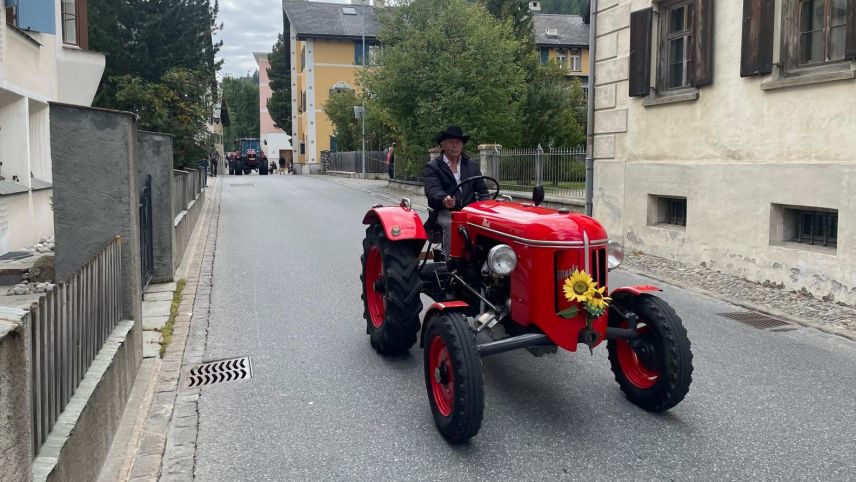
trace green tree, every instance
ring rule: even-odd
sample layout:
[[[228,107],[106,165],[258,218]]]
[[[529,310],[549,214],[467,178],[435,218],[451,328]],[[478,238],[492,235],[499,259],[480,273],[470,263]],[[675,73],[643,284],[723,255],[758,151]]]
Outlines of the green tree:
[[[361,99],[356,96],[353,90],[345,89],[332,92],[324,106],[324,112],[333,125],[338,151],[355,151],[361,149],[362,121],[354,116],[354,107],[365,101],[366,113],[366,150],[382,150],[397,140],[388,115],[374,99]]]
[[[588,8],[589,4],[589,0],[541,0],[541,13],[556,14],[560,14],[583,15]]]
[[[258,105],[259,94],[258,79],[258,72],[244,77],[226,77],[222,79],[221,84],[222,95],[229,111],[230,119],[230,126],[224,129],[224,146],[227,151],[234,150],[236,139],[244,137],[260,137],[260,121]]]
[[[448,124],[458,124],[472,135],[471,148],[479,142],[497,142],[506,145],[518,145],[521,138],[520,105],[526,94],[525,76],[518,58],[520,46],[510,23],[496,19],[483,6],[460,0],[415,0],[405,6],[380,12],[379,40],[384,44],[379,67],[366,71],[362,79],[366,90],[401,136],[399,152],[419,163],[423,161],[427,149],[435,144],[434,135]]]
[[[283,35],[279,33],[277,41],[268,57],[270,67],[266,69],[272,94],[266,105],[276,127],[290,133],[292,129],[291,88],[291,76],[290,53],[285,44]]]
[[[564,72],[553,62],[537,68],[529,85],[524,107],[524,130],[523,139],[524,145],[533,147],[540,144],[544,149],[552,147],[572,147],[582,144],[585,140],[585,105],[583,98],[581,83],[578,79],[567,80]]]

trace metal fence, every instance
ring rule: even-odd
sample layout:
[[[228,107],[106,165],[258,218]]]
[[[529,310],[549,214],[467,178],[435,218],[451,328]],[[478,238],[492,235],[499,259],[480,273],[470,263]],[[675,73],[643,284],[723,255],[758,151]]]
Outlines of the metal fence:
[[[98,255],[88,263],[67,282],[57,284],[53,291],[41,298],[31,307],[32,321],[30,327],[30,348],[32,391],[32,419],[34,454],[38,452],[85,375],[93,361],[122,315],[121,287],[122,283],[121,238],[117,236],[106,245]]]
[[[206,170],[200,169],[188,169],[184,170],[173,170],[173,204],[174,216],[178,216],[182,211],[186,210],[190,202],[196,199],[197,195],[207,184],[207,174]]]
[[[327,165],[323,166],[324,171],[334,171],[362,173],[362,151],[353,151],[351,152],[333,152],[329,154],[329,160]],[[386,163],[386,153],[382,151],[365,151],[365,159],[366,173],[388,173],[388,166]]]
[[[583,199],[585,190],[585,146],[570,148],[559,148],[546,151],[539,148],[515,149],[504,149],[495,151],[488,156],[488,170],[482,174],[498,179],[503,190],[528,192],[537,184],[544,186],[546,193],[558,196]]]

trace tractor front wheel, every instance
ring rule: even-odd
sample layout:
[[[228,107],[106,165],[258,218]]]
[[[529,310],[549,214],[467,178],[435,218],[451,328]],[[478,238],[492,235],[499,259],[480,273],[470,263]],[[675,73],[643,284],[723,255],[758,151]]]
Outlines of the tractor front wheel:
[[[385,355],[401,354],[407,352],[416,341],[420,326],[419,316],[423,307],[420,296],[421,282],[418,270],[418,258],[419,247],[414,245],[412,241],[401,241],[393,242],[386,238],[383,228],[379,223],[368,227],[363,241],[362,270],[361,280],[363,288],[364,317],[367,323],[367,332],[370,336],[371,344],[378,353]]]
[[[607,346],[611,368],[621,389],[632,403],[648,411],[661,412],[670,409],[682,401],[688,392],[693,369],[690,342],[681,320],[668,303],[657,297],[643,294],[638,296],[623,296],[613,301],[638,315],[637,332],[640,336],[640,343],[634,347],[628,340],[618,339],[609,340]],[[608,320],[611,327],[628,328],[628,323],[614,310],[610,310]]]
[[[463,443],[475,436],[479,431],[483,417],[484,405],[484,398],[482,364],[473,336],[463,315],[456,312],[440,312],[427,321],[428,325],[424,339],[423,361],[425,382],[432,412],[435,423],[442,436],[451,443]]]

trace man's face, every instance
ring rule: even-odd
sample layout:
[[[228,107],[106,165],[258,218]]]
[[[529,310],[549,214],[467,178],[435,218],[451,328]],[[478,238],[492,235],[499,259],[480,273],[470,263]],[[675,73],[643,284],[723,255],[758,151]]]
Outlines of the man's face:
[[[463,148],[463,141],[459,139],[446,139],[441,143],[441,147],[448,157],[452,158],[456,158],[460,156],[462,152]]]

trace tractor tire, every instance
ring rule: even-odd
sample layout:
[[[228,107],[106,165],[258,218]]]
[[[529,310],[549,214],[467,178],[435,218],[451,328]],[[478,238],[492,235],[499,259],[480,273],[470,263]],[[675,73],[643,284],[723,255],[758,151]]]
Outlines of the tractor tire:
[[[454,444],[466,442],[478,433],[483,418],[484,406],[484,385],[481,359],[476,346],[474,338],[463,315],[457,312],[439,312],[429,320],[424,340],[423,364],[426,387],[434,420],[439,432],[449,442]]]
[[[244,169],[243,174],[248,175],[252,174],[251,173],[251,169]]]
[[[638,318],[637,331],[641,336],[648,353],[637,354],[626,340],[609,340],[607,346],[609,361],[616,380],[627,398],[642,409],[652,412],[660,412],[670,409],[683,400],[689,390],[693,368],[690,342],[681,320],[668,303],[655,296],[643,294],[638,296],[622,296],[613,301],[634,312]],[[618,315],[616,310],[610,310],[608,321],[610,327],[627,328],[627,322]]]
[[[367,329],[372,347],[381,355],[393,355],[406,353],[416,341],[420,326],[419,316],[422,310],[421,293],[421,281],[418,270],[418,248],[409,241],[401,241],[393,242],[387,239],[380,223],[368,226],[363,243],[364,253],[361,257],[362,269],[361,280],[363,288],[362,297],[364,308],[364,317],[367,323]]]

